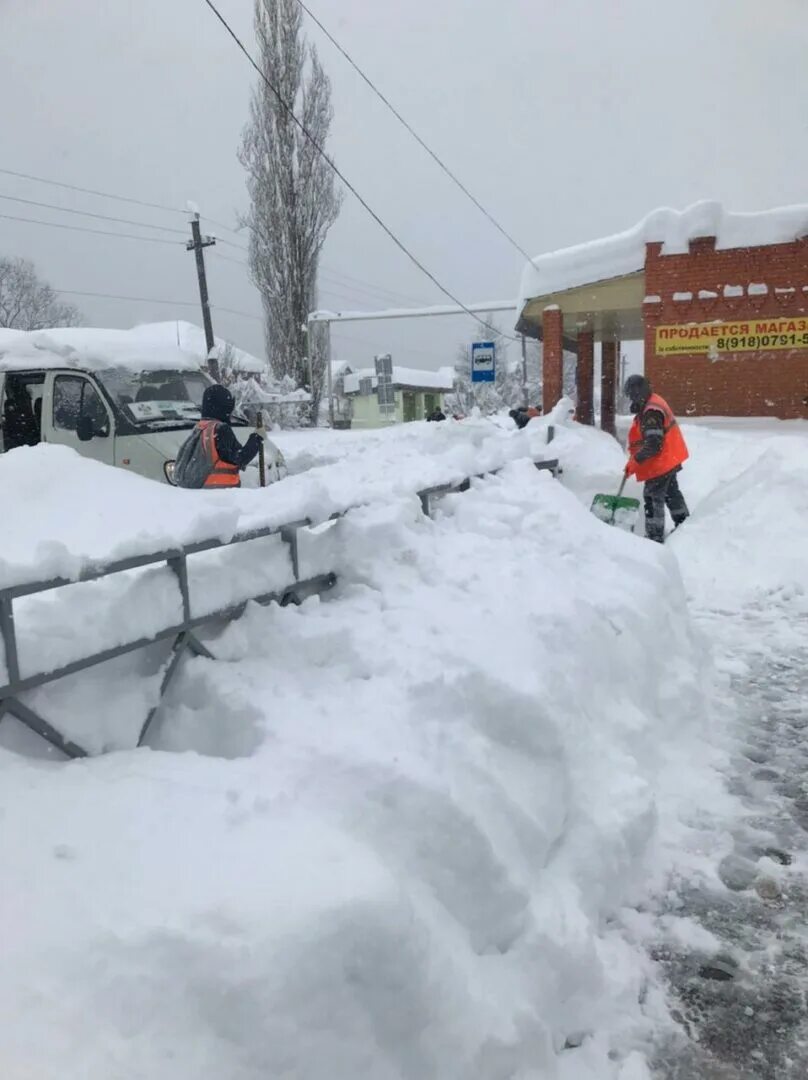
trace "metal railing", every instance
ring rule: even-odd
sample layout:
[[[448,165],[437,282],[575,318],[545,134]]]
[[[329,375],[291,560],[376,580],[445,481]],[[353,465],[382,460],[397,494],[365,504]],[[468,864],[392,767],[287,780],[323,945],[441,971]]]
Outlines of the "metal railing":
[[[69,758],[88,757],[88,751],[61,733],[47,720],[22,701],[20,695],[74,674],[164,641],[171,641],[171,653],[165,664],[157,702],[149,711],[140,728],[137,745],[142,745],[186,653],[214,660],[214,656],[194,632],[204,625],[239,618],[251,601],[262,605],[299,603],[308,596],[323,593],[334,587],[338,578],[334,572],[317,574],[301,581],[298,530],[317,524],[305,519],[276,526],[256,529],[237,534],[227,541],[211,539],[157,552],[85,567],[75,578],[60,577],[14,585],[0,590],[0,635],[4,645],[6,664],[6,683],[0,686],[0,723],[8,713]],[[27,674],[21,673],[14,610],[14,600],[108,577],[115,574],[161,564],[167,565],[176,577],[182,604],[181,618],[160,630],[102,650],[50,669]],[[294,580],[284,588],[255,595],[213,611],[194,615],[191,600],[187,560],[194,555],[277,535],[288,548]],[[434,499],[451,493],[469,490],[472,480],[497,474],[498,468],[455,483],[435,486],[417,493],[424,515],[431,516]],[[558,474],[558,460],[533,462],[538,469]],[[332,515],[326,520],[335,522],[357,507],[349,507]]]

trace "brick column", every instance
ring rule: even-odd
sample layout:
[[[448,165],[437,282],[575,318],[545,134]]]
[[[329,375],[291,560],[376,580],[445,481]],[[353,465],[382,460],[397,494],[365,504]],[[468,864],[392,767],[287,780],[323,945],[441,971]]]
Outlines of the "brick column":
[[[616,410],[617,354],[617,343],[613,341],[603,341],[601,345],[601,427],[603,431],[616,436],[615,416]]]
[[[577,406],[577,418],[580,423],[594,425],[594,331],[580,331],[578,335],[578,352],[576,370]]]
[[[563,318],[561,310],[557,307],[549,307],[543,311],[543,349],[542,353],[543,395],[542,409],[544,414],[549,413],[563,395]]]

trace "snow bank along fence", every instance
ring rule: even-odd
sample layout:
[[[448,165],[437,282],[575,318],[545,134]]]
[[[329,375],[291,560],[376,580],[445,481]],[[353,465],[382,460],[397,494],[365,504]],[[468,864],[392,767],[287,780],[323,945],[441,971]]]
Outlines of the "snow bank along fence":
[[[206,624],[239,618],[250,601],[265,605],[275,602],[284,606],[290,603],[300,604],[305,597],[326,592],[336,584],[336,573],[321,573],[301,581],[299,574],[298,531],[315,524],[306,519],[277,526],[256,529],[237,534],[227,541],[211,539],[180,547],[89,566],[72,579],[62,577],[19,584],[0,590],[0,631],[5,649],[6,683],[0,686],[0,722],[8,713],[69,758],[85,757],[89,754],[21,700],[20,695],[65,677],[164,641],[172,640],[171,656],[165,667],[156,704],[150,709],[140,729],[138,745],[142,745],[164,697],[186,652],[214,660],[214,656],[193,632]],[[20,669],[14,617],[14,600],[159,564],[166,564],[177,578],[182,602],[181,619],[151,634],[95,652],[51,670],[23,674]],[[278,535],[288,546],[294,580],[284,588],[250,597],[246,600],[203,614],[193,615],[187,560],[191,555]],[[499,470],[492,470],[457,482],[435,486],[417,493],[424,515],[430,516],[434,499],[470,488],[472,480],[496,474]],[[537,468],[559,475],[558,460],[534,461]],[[350,507],[331,515],[328,521],[336,521],[356,507]]]

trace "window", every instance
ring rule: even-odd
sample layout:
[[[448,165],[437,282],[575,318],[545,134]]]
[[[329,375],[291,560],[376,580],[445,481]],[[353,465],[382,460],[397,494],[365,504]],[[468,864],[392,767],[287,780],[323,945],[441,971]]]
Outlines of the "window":
[[[98,372],[97,377],[102,386],[117,405],[126,411],[128,418],[136,424],[142,425],[186,422],[190,425],[199,420],[204,391],[212,382],[201,371],[159,370],[140,372],[124,368],[111,368]]]
[[[97,391],[87,379],[79,376],[60,376],[54,380],[53,405],[53,428],[69,431],[76,431],[79,416],[89,417],[93,422],[95,433],[100,436],[109,435],[109,420],[106,408]]]

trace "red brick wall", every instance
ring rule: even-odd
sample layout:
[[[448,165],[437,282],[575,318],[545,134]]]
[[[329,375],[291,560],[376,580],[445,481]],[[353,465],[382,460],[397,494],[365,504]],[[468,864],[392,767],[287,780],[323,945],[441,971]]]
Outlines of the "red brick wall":
[[[716,251],[714,237],[691,241],[689,254],[662,256],[660,244],[647,244],[646,267],[646,295],[661,297],[661,303],[645,303],[645,367],[655,389],[668,399],[675,412],[685,415],[808,417],[808,348],[722,354],[715,361],[704,355],[657,356],[655,351],[656,325],[789,317],[797,319],[808,317],[808,238],[771,246]],[[724,286],[743,286],[744,296],[724,297]],[[750,284],[766,284],[767,295],[747,295]],[[717,299],[698,299],[699,290],[718,293]],[[673,301],[673,294],[691,292],[693,300]]]

